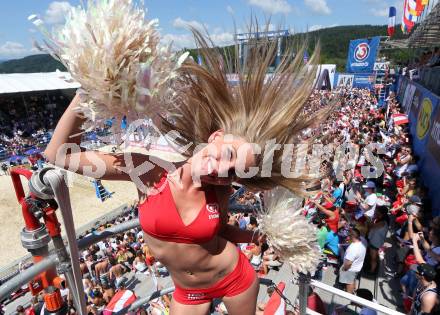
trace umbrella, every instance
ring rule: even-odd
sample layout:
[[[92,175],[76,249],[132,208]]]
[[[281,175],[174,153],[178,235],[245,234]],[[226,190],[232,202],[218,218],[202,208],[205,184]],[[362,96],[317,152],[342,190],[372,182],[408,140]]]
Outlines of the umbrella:
[[[18,155],[14,155],[9,158],[9,162],[15,162],[19,160],[23,160],[27,157],[19,155]]]
[[[41,153],[41,149],[35,148],[31,148],[33,149],[30,149],[24,152],[27,155],[31,155]]]

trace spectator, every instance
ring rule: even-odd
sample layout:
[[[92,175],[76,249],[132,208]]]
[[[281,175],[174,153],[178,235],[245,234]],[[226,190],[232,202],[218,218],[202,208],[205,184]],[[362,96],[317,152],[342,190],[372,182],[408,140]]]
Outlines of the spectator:
[[[311,202],[316,205],[318,210],[323,213],[326,217],[325,221],[328,228],[335,233],[337,233],[338,229],[339,215],[339,209],[335,207],[333,203],[329,202],[326,202],[323,206],[315,201],[313,199]]]
[[[366,253],[366,247],[362,239],[361,240],[361,235],[358,229],[354,228],[350,233],[350,237],[351,243],[347,249],[344,256],[344,261],[339,273],[339,282],[346,285],[346,292],[353,293],[354,291],[356,279],[363,266]]]
[[[436,307],[438,309],[439,300],[437,286],[434,280],[436,277],[436,271],[431,265],[427,264],[422,264],[417,267],[416,274],[419,280],[419,284],[414,294],[413,303],[411,310],[411,314],[434,314],[433,311]]]
[[[369,228],[368,238],[369,268],[370,266],[369,272],[374,275],[377,271],[378,261],[378,255],[380,248],[383,246],[389,227],[388,208],[384,206],[377,206],[375,212],[372,223]]]
[[[359,207],[363,215],[370,219],[373,218],[375,211],[377,200],[377,196],[375,192],[376,186],[374,182],[370,181],[368,181],[365,185],[361,186],[365,189],[365,195],[363,198],[360,192],[357,192],[356,197],[357,195],[357,200],[359,203]]]

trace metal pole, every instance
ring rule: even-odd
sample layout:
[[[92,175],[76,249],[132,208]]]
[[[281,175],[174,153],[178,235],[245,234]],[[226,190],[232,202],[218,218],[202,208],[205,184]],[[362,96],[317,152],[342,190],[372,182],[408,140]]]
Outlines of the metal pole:
[[[64,222],[70,255],[70,261],[66,256],[65,267],[65,276],[70,278],[70,291],[74,292],[73,296],[75,305],[79,314],[84,315],[87,313],[86,308],[86,302],[84,296],[84,290],[81,271],[79,265],[79,252],[77,244],[76,235],[69,193],[69,190],[65,182],[62,174],[52,169],[46,169],[46,171],[43,175],[43,184],[44,184],[52,189],[53,195],[59,206]],[[66,251],[66,249],[64,248],[59,251]]]
[[[0,286],[0,300],[7,298],[10,294],[22,286],[28,283],[40,274],[45,271],[55,267],[59,263],[58,258],[54,255],[52,255],[33,265],[8,281]]]
[[[95,232],[95,233],[84,238],[78,241],[78,248],[81,250],[88,248],[89,246],[116,234],[122,233],[128,230],[139,227],[140,224],[138,219],[134,219],[111,227],[99,232]]]
[[[308,296],[310,281],[310,275],[305,275],[307,274],[300,273],[299,276],[299,291],[298,295],[299,303],[299,309],[300,315],[306,315],[307,313],[307,304]]]

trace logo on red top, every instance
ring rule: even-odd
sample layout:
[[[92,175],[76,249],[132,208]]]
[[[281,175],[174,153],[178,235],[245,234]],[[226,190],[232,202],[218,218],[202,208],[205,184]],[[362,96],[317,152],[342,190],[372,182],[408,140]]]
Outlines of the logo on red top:
[[[208,211],[209,212],[214,214],[218,214],[219,210],[219,207],[217,203],[209,203],[211,204],[207,204],[206,207]]]
[[[219,217],[219,205],[216,203],[209,203],[211,204],[207,204],[206,207],[207,211],[211,214],[208,214],[208,219],[210,220],[214,219],[218,219]]]

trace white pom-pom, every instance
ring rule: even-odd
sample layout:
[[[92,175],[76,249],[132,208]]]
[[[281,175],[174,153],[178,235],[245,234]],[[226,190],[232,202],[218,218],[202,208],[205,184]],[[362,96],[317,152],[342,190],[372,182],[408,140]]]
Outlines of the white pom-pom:
[[[89,0],[85,9],[80,6],[71,9],[62,28],[50,34],[42,27],[38,27],[49,41],[43,48],[64,64],[74,79],[81,84],[81,102],[79,110],[89,119],[88,126],[99,125],[109,118],[121,119],[125,116],[128,122],[166,113],[174,108],[172,91],[170,83],[177,69],[186,60],[187,54],[178,58],[169,48],[165,49],[159,47],[160,37],[157,20],[146,20],[143,5],[135,6],[132,0]],[[34,14],[28,18],[37,26],[42,25]]]
[[[313,274],[322,256],[317,241],[317,230],[315,226],[307,221],[305,217],[300,213],[300,209],[302,200],[294,195],[287,189],[280,187],[276,188],[264,194],[264,199],[265,209],[260,212],[260,226],[261,232],[265,234],[269,242],[277,253],[287,262],[291,265],[294,272],[310,273]]]

